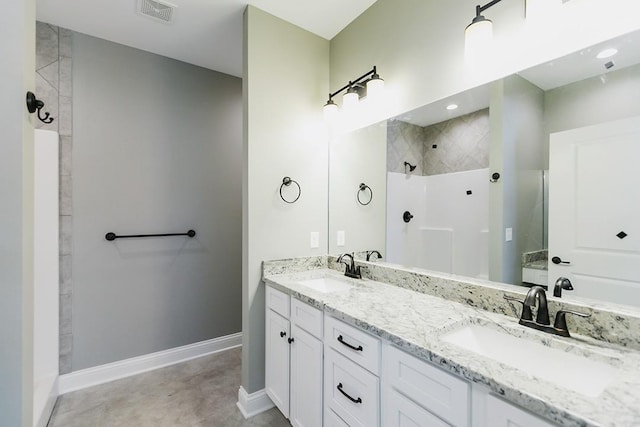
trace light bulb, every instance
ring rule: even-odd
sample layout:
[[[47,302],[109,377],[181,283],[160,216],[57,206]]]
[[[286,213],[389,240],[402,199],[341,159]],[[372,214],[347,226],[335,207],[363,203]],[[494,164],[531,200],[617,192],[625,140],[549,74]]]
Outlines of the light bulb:
[[[352,88],[350,88],[347,93],[343,96],[343,109],[346,111],[344,112],[351,111],[356,108],[359,102],[359,96],[356,90]]]
[[[367,98],[372,99],[377,99],[381,97],[384,91],[384,80],[380,78],[378,74],[374,74],[371,79],[367,83]]]
[[[614,48],[609,48],[603,50],[597,54],[597,58],[599,59],[603,59],[611,57],[617,54],[618,52],[618,50]]]
[[[329,99],[327,103],[324,105],[323,109],[323,113],[325,122],[329,123],[333,122],[338,114],[338,108],[337,104],[334,103],[332,99]]]
[[[486,52],[490,49],[493,37],[493,25],[491,20],[485,19],[481,14],[472,20],[472,22],[465,30],[465,58],[469,61],[476,62],[482,58]]]

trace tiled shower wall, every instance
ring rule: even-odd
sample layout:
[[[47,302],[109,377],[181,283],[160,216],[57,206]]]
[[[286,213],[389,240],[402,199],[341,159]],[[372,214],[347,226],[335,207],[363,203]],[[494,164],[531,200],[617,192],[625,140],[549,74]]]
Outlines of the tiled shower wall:
[[[60,215],[59,219],[60,277],[60,351],[59,355],[60,375],[71,372],[71,358],[73,338],[72,331],[72,273],[71,269],[72,239],[71,233],[72,215],[71,195],[72,175],[71,153],[72,149],[72,31],[44,23],[36,22],[36,96],[44,102],[45,106],[42,111],[48,111],[55,120],[49,125],[36,120],[36,128],[56,131],[60,134],[59,149],[60,156],[59,163],[60,182],[59,195],[59,205]]]
[[[422,127],[396,120],[389,121],[387,127],[387,171],[392,172],[405,173],[405,161],[417,166],[411,174],[420,175],[433,175],[489,168],[489,109],[484,109],[456,118],[429,126]]]

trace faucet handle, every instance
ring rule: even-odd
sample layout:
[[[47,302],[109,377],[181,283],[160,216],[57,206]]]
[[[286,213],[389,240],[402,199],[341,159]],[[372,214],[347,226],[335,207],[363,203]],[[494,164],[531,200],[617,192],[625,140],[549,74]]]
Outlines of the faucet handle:
[[[512,301],[517,302],[523,305],[523,307],[521,315],[521,320],[523,320],[532,321],[533,319],[532,315],[531,308],[524,303],[525,302],[513,297],[507,295],[503,295],[503,298],[508,301]]]
[[[568,332],[568,328],[566,322],[566,314],[570,314],[585,318],[592,316],[589,314],[587,314],[569,310],[559,310],[556,314],[554,324],[554,328],[557,329],[564,330]]]

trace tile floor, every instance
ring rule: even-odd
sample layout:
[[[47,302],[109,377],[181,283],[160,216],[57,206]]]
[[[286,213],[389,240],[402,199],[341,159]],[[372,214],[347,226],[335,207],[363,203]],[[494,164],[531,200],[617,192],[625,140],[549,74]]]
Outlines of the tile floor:
[[[240,384],[240,348],[237,348],[157,370],[60,396],[49,423],[48,427],[192,427],[289,427],[289,423],[275,407],[246,421],[236,406],[238,389]]]

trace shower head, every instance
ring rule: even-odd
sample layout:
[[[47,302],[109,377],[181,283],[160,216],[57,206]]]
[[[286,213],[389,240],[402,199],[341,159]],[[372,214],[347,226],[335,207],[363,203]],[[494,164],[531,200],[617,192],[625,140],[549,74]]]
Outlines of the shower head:
[[[417,165],[412,165],[408,162],[406,161],[404,162],[405,170],[408,165],[409,167],[409,171],[412,172],[416,169]]]

